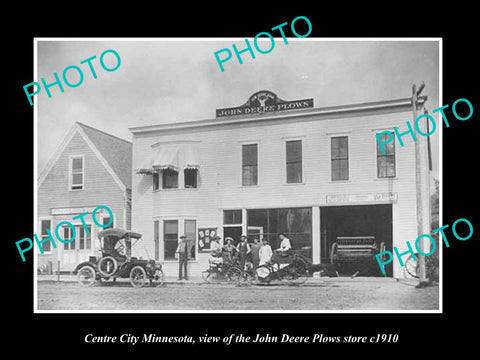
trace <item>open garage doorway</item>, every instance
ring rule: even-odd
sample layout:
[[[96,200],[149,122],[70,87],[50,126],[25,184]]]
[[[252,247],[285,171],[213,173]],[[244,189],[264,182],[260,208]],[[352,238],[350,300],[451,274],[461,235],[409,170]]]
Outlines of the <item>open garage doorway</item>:
[[[375,257],[367,255],[368,251],[377,254],[380,250],[380,243],[387,251],[392,251],[392,204],[375,205],[333,206],[320,208],[321,244],[321,263],[330,263],[333,258],[340,275],[347,276],[357,275],[362,276],[383,276]],[[385,267],[387,277],[392,277],[392,262]],[[332,246],[336,247],[332,255]]]

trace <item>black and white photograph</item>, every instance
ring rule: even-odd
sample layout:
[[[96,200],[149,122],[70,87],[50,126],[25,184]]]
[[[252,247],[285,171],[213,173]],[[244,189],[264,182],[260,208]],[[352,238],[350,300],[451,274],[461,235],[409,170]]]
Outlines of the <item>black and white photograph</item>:
[[[415,241],[420,234],[428,234],[439,227],[439,165],[441,129],[430,114],[440,106],[442,40],[437,38],[376,39],[264,38],[251,41],[240,39],[36,39],[37,73],[44,77],[36,95],[38,144],[37,151],[36,226],[43,250],[36,250],[36,311],[46,311],[179,311],[330,312],[441,311],[438,234]]]
[[[5,155],[2,159],[5,180],[3,280],[5,351],[22,356],[30,347],[38,358],[65,356],[83,357],[267,358],[374,357],[397,356],[431,357],[449,350],[467,352],[476,345],[476,332],[468,327],[475,315],[478,233],[476,156],[478,104],[474,9],[465,4],[392,3],[379,6],[372,3],[255,3],[165,4],[161,3],[31,4],[6,8],[4,57]]]

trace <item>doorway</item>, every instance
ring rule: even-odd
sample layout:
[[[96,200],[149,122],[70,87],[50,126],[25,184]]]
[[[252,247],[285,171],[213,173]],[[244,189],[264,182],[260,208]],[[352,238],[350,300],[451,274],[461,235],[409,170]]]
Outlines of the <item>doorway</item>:
[[[226,243],[225,238],[230,237],[234,239],[233,244],[236,246],[240,240],[240,238],[242,234],[242,227],[240,226],[224,226],[223,228],[223,232],[224,238],[223,236],[223,241],[224,245]]]
[[[374,237],[377,249],[374,253],[379,253],[379,247],[382,242],[385,243],[386,250],[392,251],[392,239],[393,235],[392,216],[392,204],[382,204],[380,205],[363,205],[322,207],[320,211],[321,237],[321,245],[322,263],[330,263],[330,253],[332,246],[339,238],[346,237]],[[345,275],[351,275],[358,271],[360,276],[380,276],[381,272],[378,263],[374,256],[373,259],[363,260],[353,260],[340,263],[339,273]],[[392,262],[385,267],[387,277],[391,277],[393,273]]]
[[[74,237],[74,239],[67,243],[60,243],[60,249],[61,271],[68,271],[72,270],[80,263],[88,260],[90,255],[92,254],[92,229],[91,225],[87,225],[87,233],[82,225],[76,225],[74,228],[75,233],[74,235],[71,226],[62,226],[61,230],[62,238],[65,242]]]

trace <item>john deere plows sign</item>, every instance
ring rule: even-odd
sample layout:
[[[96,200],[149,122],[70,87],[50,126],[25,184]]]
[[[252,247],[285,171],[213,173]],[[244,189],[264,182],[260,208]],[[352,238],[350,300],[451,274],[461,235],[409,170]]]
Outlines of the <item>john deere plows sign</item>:
[[[238,107],[218,109],[216,111],[216,117],[220,117],[251,114],[258,113],[272,112],[308,108],[313,108],[313,98],[291,101],[285,101],[277,97],[277,95],[272,92],[264,90],[257,92],[250,97],[246,103]]]

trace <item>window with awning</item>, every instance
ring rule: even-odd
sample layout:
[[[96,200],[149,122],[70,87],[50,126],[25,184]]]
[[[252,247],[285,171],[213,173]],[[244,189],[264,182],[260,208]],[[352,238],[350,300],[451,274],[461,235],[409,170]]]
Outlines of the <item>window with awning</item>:
[[[162,178],[162,188],[174,188],[179,187],[174,184],[178,182],[178,174],[184,173],[185,179],[185,187],[192,188],[197,188],[197,181],[196,177],[200,164],[196,143],[188,142],[181,142],[177,143],[169,143],[159,144],[152,147],[152,155],[143,162],[136,170],[136,174],[150,175],[154,175],[154,190],[160,188],[159,179]],[[160,172],[162,176],[158,176]]]
[[[155,147],[151,156],[144,161],[141,166],[136,169],[136,173],[141,174],[151,174],[154,172],[169,169],[179,172],[186,169],[199,169],[200,165],[197,148],[196,148],[195,144],[189,143],[170,143],[166,144],[161,144]]]

